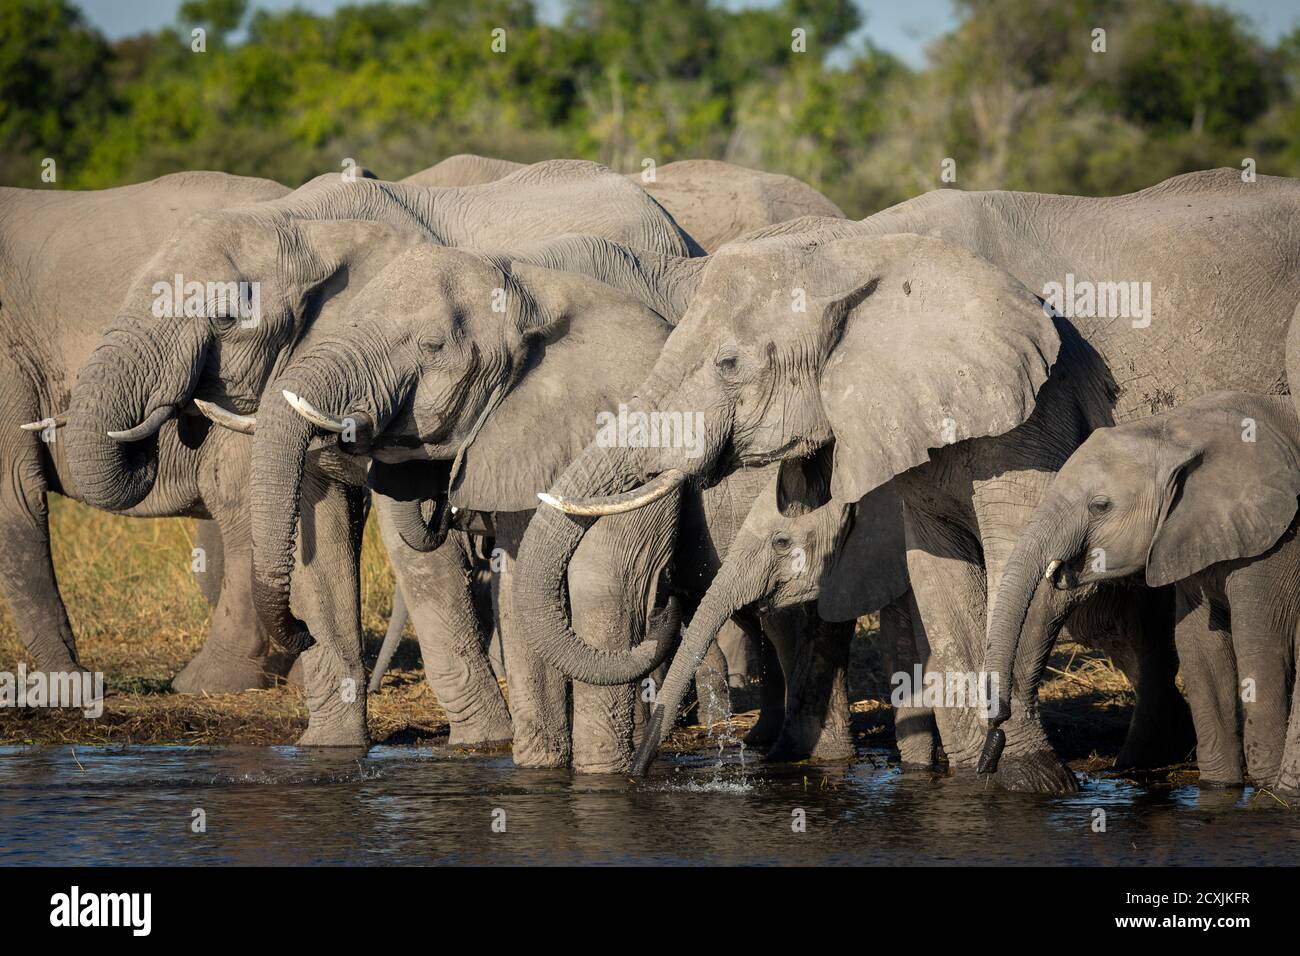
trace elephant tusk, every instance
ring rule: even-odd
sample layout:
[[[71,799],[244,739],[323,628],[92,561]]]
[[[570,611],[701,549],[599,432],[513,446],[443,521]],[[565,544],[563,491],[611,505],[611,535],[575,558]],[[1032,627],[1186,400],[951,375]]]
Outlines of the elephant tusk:
[[[1056,574],[1063,562],[1059,559],[1052,559],[1049,563],[1044,574],[1044,580],[1054,583]]]
[[[681,485],[686,479],[686,474],[677,469],[669,469],[653,479],[630,491],[621,494],[605,497],[584,498],[566,497],[543,492],[537,494],[540,501],[567,514],[578,516],[597,517],[626,513],[644,507],[657,501]]]
[[[230,430],[244,434],[251,435],[255,433],[256,420],[255,416],[236,413],[211,402],[196,398],[193,403],[203,415],[212,422]]]
[[[345,423],[328,417],[318,410],[305,399],[287,390],[283,390],[282,393],[287,402],[301,415],[310,422],[323,430],[334,433],[343,433],[347,427]]]
[[[158,407],[143,421],[130,429],[119,431],[108,431],[107,435],[114,440],[123,443],[140,441],[154,435],[172,415],[176,407],[169,404]]]
[[[43,431],[48,428],[60,428],[65,426],[67,422],[67,418],[66,413],[60,413],[59,415],[20,425],[19,428],[24,431],[33,432]]]

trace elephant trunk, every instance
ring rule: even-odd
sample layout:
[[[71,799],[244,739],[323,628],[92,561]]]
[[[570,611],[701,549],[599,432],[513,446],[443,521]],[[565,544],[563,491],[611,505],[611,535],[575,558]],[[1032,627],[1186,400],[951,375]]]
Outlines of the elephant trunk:
[[[305,624],[294,616],[290,607],[291,576],[295,565],[296,540],[307,452],[316,427],[293,409],[284,398],[278,382],[265,396],[260,406],[250,474],[252,514],[253,566],[252,596],[255,609],[267,633],[277,645],[293,653],[301,653],[314,643]]]
[[[189,401],[204,360],[206,337],[196,331],[173,330],[170,336],[149,335],[119,327],[108,332],[79,374],[68,411],[66,434],[69,471],[76,494],[89,505],[106,510],[125,510],[139,504],[151,492],[158,473],[158,430]]]
[[[568,566],[585,533],[596,518],[567,515],[545,503],[536,510],[520,548],[515,579],[515,605],[521,619],[528,622],[526,633],[532,649],[545,661],[571,679],[598,686],[612,686],[637,681],[651,672],[666,658],[676,636],[661,628],[652,630],[651,638],[625,652],[594,648],[573,631],[566,608],[565,591]],[[592,445],[571,464],[552,489],[557,495],[607,495],[622,492],[638,483],[628,448],[599,448]]]
[[[440,547],[445,540],[450,526],[450,511],[446,497],[432,499],[434,507],[431,517],[425,517],[422,500],[394,500],[390,506],[390,514],[396,530],[403,542],[412,549],[421,553],[429,553]]]
[[[1064,562],[1073,558],[1084,546],[1085,524],[1064,501],[1041,508],[1039,515],[1022,533],[1007,561],[990,614],[983,666],[990,706],[997,702],[989,715],[989,731],[979,770],[986,773],[995,770],[1006,737],[1000,727],[1011,715],[1011,701],[1014,677],[1019,675],[1022,695],[1028,700],[1036,690],[1050,649],[1053,631],[1050,627],[1038,627],[1029,644],[1022,644],[1022,634],[1032,601],[1042,581]]]
[[[686,693],[711,644],[734,611],[748,603],[755,596],[740,593],[737,584],[737,570],[728,564],[718,573],[694,614],[670,666],[662,688],[656,693],[650,716],[633,762],[633,775],[641,776],[646,773],[668,726],[674,721]]]

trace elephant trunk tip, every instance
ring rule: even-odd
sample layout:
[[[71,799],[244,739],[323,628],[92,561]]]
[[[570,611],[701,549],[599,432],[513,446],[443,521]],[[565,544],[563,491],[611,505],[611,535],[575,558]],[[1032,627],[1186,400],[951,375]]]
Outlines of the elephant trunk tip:
[[[995,772],[1006,744],[1006,732],[999,726],[989,728],[977,765],[977,774],[989,774]]]
[[[662,704],[655,704],[652,710],[643,734],[641,742],[634,757],[631,772],[632,778],[644,778],[648,773],[649,767],[653,760],[662,737],[665,710]]]

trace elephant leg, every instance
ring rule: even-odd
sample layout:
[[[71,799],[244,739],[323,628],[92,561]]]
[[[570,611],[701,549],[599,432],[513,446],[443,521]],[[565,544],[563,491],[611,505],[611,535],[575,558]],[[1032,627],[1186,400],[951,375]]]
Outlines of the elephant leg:
[[[1179,587],[1177,596],[1176,646],[1196,733],[1196,752],[1201,784],[1211,786],[1240,786],[1243,781],[1242,747],[1239,732],[1236,663],[1231,638],[1226,629],[1226,615],[1216,611],[1204,594]]]
[[[1237,664],[1237,690],[1242,702],[1242,740],[1247,772],[1255,786],[1270,786],[1276,782],[1281,768],[1287,729],[1295,667],[1293,652],[1294,616],[1279,614],[1277,588],[1280,579],[1267,573],[1269,564],[1277,559],[1277,553],[1229,573],[1226,590],[1230,606],[1232,642]]]
[[[785,721],[785,706],[786,690],[785,673],[777,644],[772,635],[780,629],[771,620],[772,615],[765,615],[762,624],[761,658],[760,713],[759,719],[743,739],[746,746],[761,747],[769,746],[775,742]]]
[[[42,671],[66,673],[81,671],[73,634],[56,579],[51,550],[47,504],[47,485],[42,444],[37,434],[20,431],[18,425],[36,416],[36,404],[32,399],[7,405],[0,419],[0,434],[4,435],[0,450],[0,524],[0,581],[12,613],[16,632],[36,665]]]
[[[195,521],[195,549],[202,560],[193,564],[192,571],[202,594],[210,607],[215,607],[219,600],[224,576],[224,546],[218,521],[210,519],[200,519]]]
[[[232,693],[272,686],[287,673],[294,660],[293,656],[274,650],[258,619],[251,599],[252,551],[248,514],[239,500],[231,507],[215,509],[214,520],[200,523],[198,547],[204,549],[195,564],[195,574],[205,595],[215,594],[207,636],[201,649],[172,681],[172,688],[176,693],[194,695]]]
[[[939,743],[933,708],[924,705],[920,687],[912,687],[914,668],[921,660],[913,628],[914,602],[910,592],[880,610],[880,640],[893,675],[905,675],[906,681],[902,686],[912,690],[894,709],[895,736],[903,770],[933,770],[939,763]]]
[[[442,545],[430,553],[419,553],[403,543],[388,515],[386,498],[374,495],[379,525],[396,575],[399,592],[407,597],[407,606],[420,646],[426,679],[447,715],[450,725],[449,744],[464,747],[486,747],[508,743],[513,737],[510,715],[486,654],[486,636],[473,597],[473,567],[470,541],[463,532],[450,531]]]
[[[676,495],[666,500],[627,514],[603,518],[588,531],[568,567],[568,591],[574,629],[590,646],[627,651],[645,637],[659,577],[672,554],[677,520]],[[635,749],[640,687],[635,685],[595,686],[575,681],[572,685],[572,768],[578,773],[622,773],[630,770]],[[725,664],[722,679],[725,693]]]
[[[1290,715],[1284,747],[1282,764],[1274,789],[1276,793],[1294,801],[1294,806],[1300,809],[1300,667],[1297,667],[1292,690]],[[1300,626],[1293,625],[1292,644],[1293,659],[1300,660]]]
[[[367,508],[367,491],[308,472],[304,478],[296,564],[291,587],[291,606],[295,615],[306,623],[316,643],[301,654],[304,696],[309,715],[308,727],[298,742],[299,746],[368,746],[366,677],[362,656],[362,634],[360,618],[360,552]]]
[[[786,715],[780,735],[768,754],[768,759],[774,761],[800,760],[811,756],[820,759],[845,759],[854,755],[846,686],[849,647],[856,622],[827,623],[820,620],[812,606],[804,605],[790,610],[783,618],[795,629],[795,659],[787,682]]]
[[[904,504],[908,570],[929,656],[923,672],[945,690],[934,712],[945,751],[954,769],[975,769],[984,744],[985,728],[978,690],[982,668],[987,586],[980,545],[969,533],[952,522]],[[1019,706],[1002,726],[1006,736],[1006,747],[992,780],[1004,789],[1040,792],[1075,792],[1079,783],[1051,748],[1036,707]]]
[[[500,565],[494,579],[493,590],[507,682],[508,703],[513,725],[513,760],[517,766],[538,768],[567,766],[571,753],[569,726],[567,682],[560,673],[531,652],[521,629],[528,623],[516,620],[513,609],[513,589],[511,583],[518,547],[532,512],[496,515],[496,564]]]
[[[1195,747],[1196,735],[1189,706],[1175,684],[1179,663],[1174,639],[1175,599],[1172,587],[1157,588],[1104,587],[1076,609],[1067,622],[1072,635],[1081,643],[1104,651],[1135,689],[1135,704],[1126,737],[1114,765],[1116,769],[1154,768],[1184,762]]]

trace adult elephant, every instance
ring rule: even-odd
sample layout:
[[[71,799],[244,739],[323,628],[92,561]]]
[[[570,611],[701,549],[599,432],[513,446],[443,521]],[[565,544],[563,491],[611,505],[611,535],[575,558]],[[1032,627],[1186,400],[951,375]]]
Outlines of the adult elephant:
[[[187,218],[225,208],[275,200],[289,189],[267,180],[203,172],[174,174],[131,186],[88,192],[0,188],[0,327],[9,346],[0,353],[0,573],[20,638],[40,670],[69,672],[82,667],[50,555],[47,497],[50,491],[93,504],[100,503],[71,467],[75,452],[61,427],[75,375],[113,320],[135,274]],[[228,506],[233,487],[213,473],[200,482],[194,469],[207,453],[200,451],[208,423],[187,416],[161,431],[154,440],[159,455],[189,473],[169,472],[126,510],[135,515],[190,514],[204,519],[199,538],[212,560],[199,579],[215,610],[205,649],[238,657],[258,641],[250,606],[248,523]],[[266,681],[265,668],[280,669],[270,660],[259,663],[256,681]],[[149,370],[139,367],[132,376],[146,380]],[[254,679],[252,675],[234,675],[235,684]],[[239,689],[218,682],[211,690]]]
[[[334,174],[320,177],[289,194],[277,187],[277,198],[182,216],[157,216],[155,250],[125,287],[119,278],[104,301],[119,302],[116,321],[96,326],[64,416],[61,402],[48,402],[32,413],[68,425],[60,434],[69,482],[85,502],[108,510],[129,511],[145,502],[159,482],[194,481],[194,476],[172,476],[190,460],[170,453],[173,422],[195,402],[201,410],[238,429],[248,430],[267,379],[317,317],[341,309],[394,255],[416,242],[500,244],[577,228],[683,256],[692,248],[691,242],[653,201],[621,177],[591,163],[558,162],[529,167],[496,184],[462,189],[426,189]],[[241,634],[238,643],[207,648],[180,677],[178,687],[199,692],[263,686],[271,649]],[[148,513],[175,513],[163,503]],[[164,224],[172,227],[170,238],[157,233]]]
[[[738,466],[808,455],[835,438],[832,497],[846,503],[903,473],[909,571],[931,652],[930,667],[961,677],[980,671],[988,595],[1000,584],[1011,548],[1051,475],[1098,421],[1090,409],[1121,422],[1221,387],[1276,392],[1285,380],[1278,348],[1300,295],[1300,236],[1290,227],[1300,209],[1300,183],[1272,176],[1244,184],[1235,170],[1184,175],[1133,195],[1104,199],[1013,193],[934,192],[854,224],[823,223],[816,239],[800,240],[794,225],[782,236],[723,247],[706,268],[690,307],[631,404],[637,411],[700,410],[706,416],[706,452],[689,458],[672,450],[588,447],[559,479],[521,546],[517,599],[538,653],[567,674],[609,666],[572,633],[562,602],[564,567],[594,515],[617,513],[691,480],[709,482]],[[1006,755],[997,778],[1013,788],[1066,790],[1078,785],[1052,752],[1036,714],[1021,712],[1006,723]],[[978,705],[936,714],[949,756],[958,767],[974,767],[984,744],[983,714]],[[1096,294],[1140,282],[1132,315],[1096,308]],[[1060,397],[1031,422],[1035,397],[1059,351]],[[1092,289],[1050,320],[1031,289],[1047,294]],[[639,673],[636,655],[626,662],[629,679]],[[1138,607],[1134,624],[1156,611]]]

